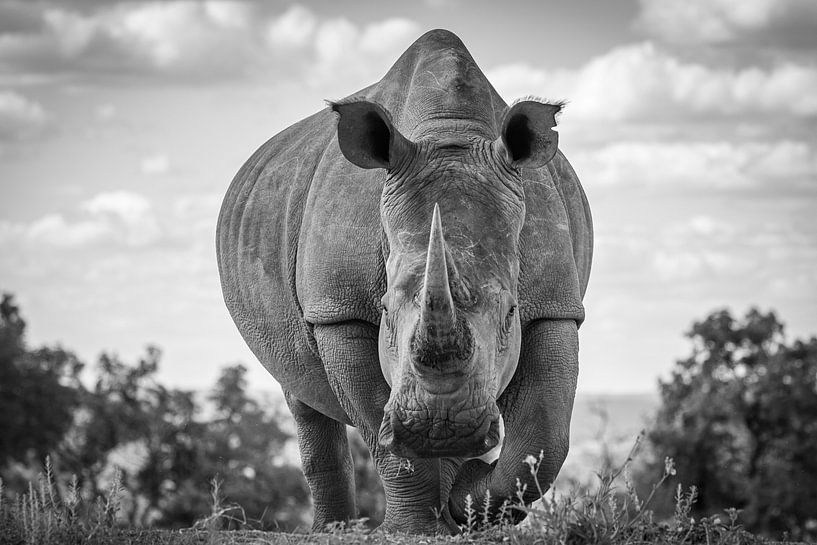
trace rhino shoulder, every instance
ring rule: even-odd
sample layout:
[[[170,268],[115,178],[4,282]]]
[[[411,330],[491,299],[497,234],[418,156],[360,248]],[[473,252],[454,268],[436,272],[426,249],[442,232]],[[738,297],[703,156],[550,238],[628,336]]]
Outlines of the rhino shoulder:
[[[385,173],[379,170],[364,170],[351,164],[341,154],[335,137],[329,143],[324,158],[317,167],[305,206],[298,246],[296,287],[305,320],[312,324],[326,324],[352,320],[364,321],[373,324],[379,324],[380,314],[379,302],[386,285],[382,244],[383,236],[379,208]]]
[[[294,268],[290,266],[296,255],[298,235],[303,210],[314,173],[334,130],[331,112],[322,111],[291,126],[264,143],[246,162],[235,176],[224,198],[217,227],[217,253],[224,292],[228,304],[264,305],[262,294],[285,287],[294,289]]]
[[[564,155],[560,152],[543,168],[523,171],[526,206],[526,219],[520,237],[520,310],[523,323],[539,319],[573,319],[580,323],[584,318],[583,298],[589,277],[593,244],[592,221],[586,197],[578,178]]]

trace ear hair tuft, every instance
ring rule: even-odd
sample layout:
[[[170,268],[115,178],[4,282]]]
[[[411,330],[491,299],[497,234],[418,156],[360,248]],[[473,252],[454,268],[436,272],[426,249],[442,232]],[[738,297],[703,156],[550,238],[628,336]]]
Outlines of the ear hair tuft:
[[[354,95],[337,100],[325,99],[324,101],[327,107],[336,113],[338,113],[338,107],[341,106],[364,102],[374,104],[387,119],[390,123],[393,122],[390,112],[379,103],[371,100],[364,96],[360,95]]]
[[[522,102],[530,101],[556,107],[557,109],[554,116],[557,120],[569,102],[566,99],[554,100],[545,99],[534,95],[527,95],[513,101],[506,110],[504,116],[516,105]],[[503,124],[505,120],[503,117]]]

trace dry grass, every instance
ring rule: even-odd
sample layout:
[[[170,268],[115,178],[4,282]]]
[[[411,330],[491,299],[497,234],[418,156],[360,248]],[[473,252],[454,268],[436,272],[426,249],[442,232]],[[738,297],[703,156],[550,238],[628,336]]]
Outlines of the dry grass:
[[[240,506],[224,504],[218,480],[212,482],[212,513],[187,530],[175,531],[119,528],[116,523],[121,491],[120,480],[115,478],[107,493],[89,505],[83,505],[76,479],[62,487],[63,495],[59,496],[49,460],[36,486],[31,483],[27,492],[12,502],[3,502],[0,481],[0,544],[29,545],[106,545],[110,544],[213,545],[409,545],[466,544],[539,545],[570,545],[593,544],[624,545],[652,544],[667,545],[742,545],[768,542],[743,530],[738,523],[738,511],[729,510],[722,516],[695,520],[689,514],[696,495],[694,487],[685,491],[679,488],[676,497],[676,511],[672,521],[655,521],[649,506],[654,493],[674,472],[672,460],[666,461],[664,474],[646,499],[639,498],[627,475],[635,451],[635,447],[624,464],[611,474],[599,475],[598,489],[589,493],[559,497],[552,493],[546,495],[538,507],[526,507],[516,502],[507,502],[503,509],[504,520],[509,520],[513,509],[526,512],[526,521],[518,526],[501,521],[491,525],[491,516],[484,506],[468,504],[466,522],[457,536],[410,536],[369,531],[360,521],[349,526],[336,525],[321,533],[288,534],[254,531],[221,531],[227,521],[242,523],[244,514]],[[542,459],[528,456],[526,461],[532,474],[536,476]],[[517,496],[520,500],[524,491],[520,485]]]

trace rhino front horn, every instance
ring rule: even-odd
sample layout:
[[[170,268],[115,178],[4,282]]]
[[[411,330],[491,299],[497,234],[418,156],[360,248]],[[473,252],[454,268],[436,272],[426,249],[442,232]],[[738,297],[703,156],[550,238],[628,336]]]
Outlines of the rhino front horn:
[[[446,249],[440,215],[439,206],[435,203],[428,248],[426,265],[421,296],[421,323],[426,326],[428,334],[433,337],[453,329],[456,323],[456,318],[454,304],[449,283],[448,265],[446,255]]]

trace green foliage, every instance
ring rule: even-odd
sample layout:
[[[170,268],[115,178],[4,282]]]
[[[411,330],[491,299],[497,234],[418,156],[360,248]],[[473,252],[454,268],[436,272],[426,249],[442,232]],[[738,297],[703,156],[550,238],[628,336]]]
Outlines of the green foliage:
[[[262,529],[293,529],[303,525],[309,502],[308,488],[299,468],[278,459],[290,436],[279,427],[280,416],[253,399],[247,392],[246,369],[240,365],[225,368],[207,398],[212,415],[203,419],[203,405],[192,392],[167,388],[155,380],[162,353],[153,346],[132,366],[112,354],[102,354],[95,369],[95,379],[89,389],[77,377],[83,366],[74,355],[61,349],[44,348],[29,350],[24,343],[25,323],[11,296],[4,296],[0,307],[0,476],[4,480],[6,500],[24,493],[42,459],[50,454],[49,469],[68,480],[75,474],[79,487],[74,491],[86,499],[102,496],[116,475],[123,486],[117,516],[119,523],[135,526],[189,527],[211,512],[212,499],[207,485],[217,476],[226,502],[240,502],[246,515],[240,525]],[[237,527],[237,520],[229,520],[226,526]]]
[[[676,459],[679,481],[696,485],[698,500],[692,510],[694,516],[707,516],[731,506],[743,509],[742,519],[751,531],[777,536],[787,532],[795,539],[817,539],[817,427],[817,339],[786,343],[783,325],[774,314],[751,309],[743,319],[736,319],[726,310],[713,313],[702,321],[694,323],[688,335],[694,346],[689,358],[678,361],[669,380],[660,384],[662,404],[649,438],[655,452]]]
[[[9,460],[25,463],[34,460],[40,461],[58,444],[72,422],[73,413],[79,402],[78,375],[83,366],[73,354],[58,347],[54,348],[43,347],[32,352],[26,349],[24,337],[26,325],[11,295],[3,294],[0,304],[0,416],[0,463]]]

